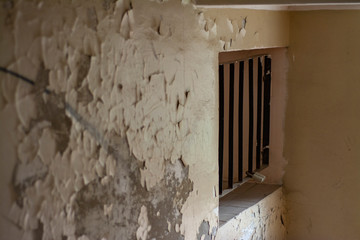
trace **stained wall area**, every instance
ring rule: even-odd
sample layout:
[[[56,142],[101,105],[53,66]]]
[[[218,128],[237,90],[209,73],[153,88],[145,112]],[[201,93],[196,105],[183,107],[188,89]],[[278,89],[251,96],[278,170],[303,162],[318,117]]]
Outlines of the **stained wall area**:
[[[142,1],[80,1],[75,3],[46,1],[7,1],[2,4],[1,45],[1,66],[34,80],[34,87],[8,74],[1,73],[1,170],[2,174],[1,227],[2,239],[152,239],[194,239],[202,222],[206,222],[209,237],[216,229],[216,215],[211,210],[216,207],[216,177],[212,177],[216,171],[216,148],[207,147],[216,144],[214,75],[211,62],[202,59],[215,59],[215,55],[199,32],[198,18],[193,8],[176,1],[165,3]]]
[[[91,239],[213,239],[217,231],[218,182],[217,151],[217,91],[217,61],[219,51],[263,47],[286,46],[288,38],[271,38],[273,31],[285,36],[289,28],[271,24],[289,16],[279,13],[264,14],[260,21],[261,11],[228,12],[230,17],[216,19],[191,5],[176,1],[76,1],[9,1],[1,2],[0,13],[0,93],[0,168],[1,174],[0,239]],[[262,21],[268,23],[268,28],[263,28]],[[26,77],[26,81],[13,73]]]
[[[288,161],[284,181],[286,192],[288,215],[288,239],[292,240],[303,239],[359,239],[360,233],[360,160],[359,140],[360,132],[359,124],[360,112],[358,104],[360,100],[359,90],[360,86],[359,76],[360,50],[359,42],[360,36],[360,11],[309,11],[309,12],[292,12],[290,20],[291,25],[289,55],[290,67],[288,85],[288,98],[285,125],[285,156]]]

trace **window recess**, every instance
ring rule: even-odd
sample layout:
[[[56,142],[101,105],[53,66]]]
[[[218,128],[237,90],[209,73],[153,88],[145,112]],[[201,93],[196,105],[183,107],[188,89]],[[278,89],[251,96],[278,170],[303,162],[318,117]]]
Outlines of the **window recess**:
[[[229,53],[222,53],[219,57],[219,154],[218,158],[219,162],[219,193],[222,195],[224,190],[233,188],[235,184],[242,183],[248,179],[248,176],[265,168],[269,165],[270,123],[271,74],[271,58],[269,54],[262,53],[258,53],[251,55],[252,51],[247,51],[237,59],[233,59],[235,54]]]

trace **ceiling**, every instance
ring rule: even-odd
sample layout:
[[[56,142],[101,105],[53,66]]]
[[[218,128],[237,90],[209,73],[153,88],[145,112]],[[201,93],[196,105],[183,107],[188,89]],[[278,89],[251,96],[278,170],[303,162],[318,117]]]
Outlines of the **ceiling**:
[[[243,8],[256,9],[279,10],[310,10],[333,9],[337,10],[346,9],[350,10],[355,9],[360,9],[360,0],[349,0],[345,1],[335,0],[270,0],[272,1],[266,0],[196,0],[196,5],[201,7],[212,8]]]

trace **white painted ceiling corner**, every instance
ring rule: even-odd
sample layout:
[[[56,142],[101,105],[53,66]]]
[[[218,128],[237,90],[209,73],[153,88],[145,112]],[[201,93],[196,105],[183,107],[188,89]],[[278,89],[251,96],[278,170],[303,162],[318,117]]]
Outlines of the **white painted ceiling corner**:
[[[303,0],[277,0],[273,1],[259,0],[197,0],[196,5],[201,8],[229,8],[244,9],[267,10],[297,11],[316,10],[360,10],[360,1],[348,0],[349,1],[329,0],[319,0],[315,1]]]

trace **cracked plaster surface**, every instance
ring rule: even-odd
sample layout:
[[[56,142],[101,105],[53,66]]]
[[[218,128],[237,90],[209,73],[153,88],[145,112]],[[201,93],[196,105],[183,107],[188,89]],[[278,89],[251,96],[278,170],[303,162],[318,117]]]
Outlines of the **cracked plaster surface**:
[[[1,65],[36,81],[34,87],[7,75],[1,75],[2,119],[12,118],[1,129],[15,140],[8,146],[16,151],[10,155],[2,149],[2,160],[9,157],[13,166],[12,189],[16,202],[8,198],[5,204],[11,211],[1,210],[8,222],[17,227],[13,234],[21,235],[21,239],[29,239],[38,233],[44,239],[101,239],[117,239],[116,234],[123,231],[123,237],[144,239],[148,236],[156,237],[189,238],[196,233],[196,228],[185,227],[184,219],[202,220],[205,210],[197,217],[188,214],[195,209],[191,204],[185,208],[187,198],[198,199],[189,195],[199,182],[195,166],[199,161],[210,165],[205,175],[215,170],[215,165],[208,161],[211,153],[204,154],[197,148],[204,149],[211,139],[205,137],[216,133],[208,130],[215,122],[207,121],[214,116],[207,110],[215,105],[213,86],[214,77],[191,66],[191,62],[202,59],[193,49],[202,48],[205,55],[213,55],[206,47],[206,43],[192,31],[185,37],[183,28],[197,23],[197,18],[191,6],[183,5],[179,2],[157,3],[138,1],[97,1],[72,4],[63,3],[19,1],[8,1],[2,5],[4,14],[2,30],[8,38],[2,38],[2,48],[6,45],[14,51],[1,58]],[[159,215],[171,221],[170,232],[167,221],[152,223]],[[194,38],[200,42],[194,46],[190,44]],[[143,226],[150,219],[151,229]],[[208,198],[214,205],[216,198]],[[174,15],[181,8],[181,14]],[[160,14],[162,8],[168,10]],[[11,133],[5,131],[10,126]]]
[[[0,41],[1,56],[0,65],[34,80],[36,86],[31,86],[9,75],[1,73],[0,115],[1,125],[1,142],[0,149],[2,176],[1,226],[2,239],[117,239],[117,234],[122,232],[124,238],[193,239],[199,234],[199,226],[207,221],[211,232],[217,225],[216,207],[217,169],[217,121],[216,117],[217,97],[216,78],[217,54],[230,40],[224,37],[246,28],[251,19],[227,20],[228,32],[217,32],[220,25],[215,18],[204,18],[202,11],[185,2],[175,1],[80,1],[75,3],[44,1],[3,1],[1,8]],[[248,39],[240,49],[246,47],[252,39]]]

